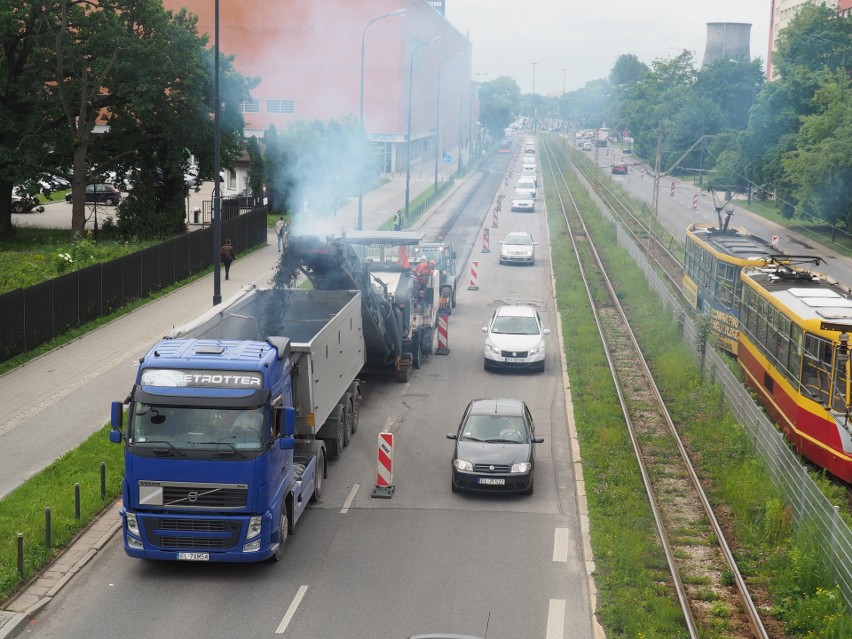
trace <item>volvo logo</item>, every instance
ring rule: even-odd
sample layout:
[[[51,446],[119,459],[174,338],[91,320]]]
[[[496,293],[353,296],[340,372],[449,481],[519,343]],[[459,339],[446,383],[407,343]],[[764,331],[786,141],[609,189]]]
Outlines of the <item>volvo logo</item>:
[[[197,501],[198,497],[198,492],[196,491],[190,491],[187,495],[188,500],[193,503]]]

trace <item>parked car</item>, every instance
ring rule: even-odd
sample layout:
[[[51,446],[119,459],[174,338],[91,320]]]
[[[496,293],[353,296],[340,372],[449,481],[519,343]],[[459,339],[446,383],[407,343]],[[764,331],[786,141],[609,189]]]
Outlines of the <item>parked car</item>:
[[[472,400],[465,410],[457,432],[447,434],[447,438],[455,441],[452,459],[452,473],[451,488],[454,493],[462,490],[496,492],[521,492],[533,495],[534,487],[535,445],[544,442],[543,438],[536,437],[533,419],[527,406],[522,400],[503,398],[489,398]]]
[[[633,153],[632,149],[626,148],[628,149],[625,149],[621,152],[625,155],[632,155]]]
[[[535,260],[535,246],[538,242],[534,242],[530,233],[518,231],[508,233],[500,242],[501,246],[499,264],[516,263],[533,265]],[[513,200],[513,210],[515,205]]]
[[[585,151],[591,151],[592,147],[591,143],[589,142],[584,142],[582,146],[584,152]]]
[[[486,335],[484,345],[484,369],[489,370],[497,368],[520,369],[528,369],[543,372],[545,368],[545,336],[550,335],[550,330],[543,327],[538,313],[531,305],[503,305],[495,310],[487,326],[481,328]]]
[[[121,200],[121,195],[120,191],[110,184],[97,183],[86,185],[85,198],[85,203],[92,203],[103,204],[109,206],[114,206],[119,204]],[[66,202],[72,202],[72,193],[69,191],[65,196]]]
[[[611,168],[611,173],[615,175],[628,175],[628,164],[614,164]]]
[[[12,213],[23,213],[32,211],[36,206],[38,202],[34,202],[30,199],[25,198],[17,194],[13,194],[10,208]]]

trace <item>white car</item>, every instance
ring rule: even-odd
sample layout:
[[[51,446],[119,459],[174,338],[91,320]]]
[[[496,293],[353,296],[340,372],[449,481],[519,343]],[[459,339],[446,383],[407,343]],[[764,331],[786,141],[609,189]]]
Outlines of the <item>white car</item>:
[[[526,190],[519,191],[516,191],[512,198],[511,207],[511,212],[534,212],[535,206],[535,199],[530,191]]]
[[[534,200],[536,197],[536,180],[532,178],[528,177],[521,177],[518,181],[515,188],[516,193],[522,191],[528,191],[532,196]]]
[[[538,244],[533,239],[530,233],[526,232],[517,231],[508,233],[500,242],[501,246],[499,264],[514,263],[534,265],[535,260],[535,246]]]
[[[583,151],[591,151],[592,147],[590,142],[584,142],[582,147]]]
[[[550,330],[542,327],[541,319],[537,311],[532,306],[499,306],[494,312],[488,325],[481,328],[486,335],[484,350],[484,370],[495,368],[529,369],[541,372],[545,371],[545,336],[550,335]]]
[[[535,167],[523,167],[521,173],[521,177],[529,177],[533,179],[537,186],[537,175]]]

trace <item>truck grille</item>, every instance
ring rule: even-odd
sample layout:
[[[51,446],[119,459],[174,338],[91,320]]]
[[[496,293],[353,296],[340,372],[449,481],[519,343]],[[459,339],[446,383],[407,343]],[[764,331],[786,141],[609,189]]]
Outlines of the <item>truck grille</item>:
[[[200,487],[186,486],[163,486],[163,506],[175,506],[191,508],[242,508],[246,506],[247,489],[241,488]]]
[[[226,530],[224,520],[202,520],[180,519],[162,519],[158,522],[160,530],[177,531],[197,531],[220,532]]]
[[[196,519],[180,517],[156,517],[146,516],[139,519],[143,526],[147,537],[154,546],[165,549],[221,550],[235,547],[239,545],[244,523],[239,519]]]
[[[159,547],[166,549],[190,548],[195,549],[225,549],[226,539],[206,538],[197,538],[167,537],[160,537],[160,542]]]

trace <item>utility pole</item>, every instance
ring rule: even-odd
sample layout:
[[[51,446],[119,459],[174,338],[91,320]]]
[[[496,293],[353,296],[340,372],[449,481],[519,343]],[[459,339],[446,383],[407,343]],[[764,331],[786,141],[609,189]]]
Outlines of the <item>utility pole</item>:
[[[652,196],[652,201],[653,219],[651,220],[649,238],[649,253],[653,256],[653,238],[655,237],[658,214],[659,198],[660,171],[661,155],[662,131],[663,125],[661,121],[658,131],[658,136],[655,160],[654,180],[655,180]]]

